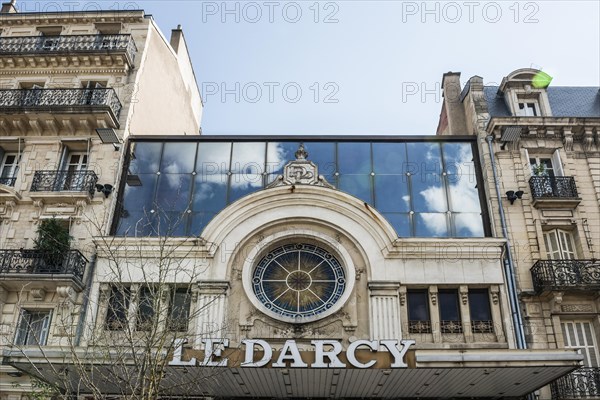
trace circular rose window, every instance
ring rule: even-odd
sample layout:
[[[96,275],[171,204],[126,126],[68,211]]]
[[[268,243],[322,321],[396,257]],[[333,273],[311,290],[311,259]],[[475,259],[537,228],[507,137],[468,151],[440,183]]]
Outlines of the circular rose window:
[[[286,319],[291,319],[297,322],[306,322],[320,317],[340,301],[346,289],[346,277],[344,269],[336,257],[326,250],[311,244],[287,244],[272,250],[259,261],[252,274],[252,286],[254,294],[260,302],[268,311]]]

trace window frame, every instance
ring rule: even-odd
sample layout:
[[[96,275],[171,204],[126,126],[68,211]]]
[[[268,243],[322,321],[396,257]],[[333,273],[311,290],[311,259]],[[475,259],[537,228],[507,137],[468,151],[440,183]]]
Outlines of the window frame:
[[[44,346],[47,344],[50,333],[50,328],[52,321],[52,310],[44,309],[38,309],[22,308],[20,311],[19,323],[18,323],[14,340],[14,344],[20,346]],[[32,317],[36,315],[43,315],[41,328],[39,332],[39,337],[36,337],[35,333],[32,329],[33,326]],[[29,342],[33,335],[34,343]]]
[[[440,322],[440,329],[441,333],[459,334],[463,334],[463,325],[462,320],[463,316],[461,312],[459,290],[450,288],[438,289],[438,303]],[[455,310],[457,315],[457,319],[445,319],[443,313],[444,315],[443,303],[446,301],[443,297],[451,294],[454,298],[454,302]]]
[[[407,289],[406,297],[407,299],[407,305],[408,327],[409,333],[432,333],[431,320],[431,312],[429,304],[429,294],[427,289]],[[416,296],[416,295],[423,296],[425,301],[425,313],[428,319],[412,319],[411,316],[412,312],[411,307],[411,297]]]
[[[493,315],[492,310],[492,305],[490,301],[490,293],[488,288],[469,288],[468,293],[468,299],[470,319],[471,329],[472,333],[493,333],[494,331]],[[488,318],[484,319],[474,319],[472,314],[475,314],[473,309],[474,305],[481,304],[479,302],[485,298],[486,308]],[[483,297],[476,300],[473,298],[477,295],[483,295]]]

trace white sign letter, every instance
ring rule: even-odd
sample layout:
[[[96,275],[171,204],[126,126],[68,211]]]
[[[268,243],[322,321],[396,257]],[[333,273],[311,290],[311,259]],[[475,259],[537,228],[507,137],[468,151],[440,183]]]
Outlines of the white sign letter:
[[[308,365],[302,361],[300,353],[294,340],[287,340],[282,348],[281,353],[276,363],[272,364],[273,367],[286,367],[284,360],[290,360],[294,361],[289,366],[293,368],[304,367],[308,367]],[[289,351],[289,355],[287,354]]]
[[[311,366],[315,368],[343,368],[347,366],[339,360],[337,356],[339,354],[342,352],[342,348],[341,344],[337,341],[333,340],[312,340],[311,342],[315,347],[315,362]],[[330,345],[334,348],[329,351],[325,351],[324,348],[325,345]],[[331,362],[325,365],[324,358],[328,357]]]
[[[353,366],[357,368],[369,368],[373,366],[376,362],[376,360],[372,360],[366,363],[362,363],[357,360],[355,353],[358,347],[363,346],[367,346],[373,351],[377,351],[378,347],[378,342],[376,341],[360,340],[356,340],[349,345],[346,354],[349,363]]]
[[[246,346],[245,353],[245,359],[241,366],[242,367],[261,367],[267,364],[271,360],[272,356],[272,348],[266,341],[262,340],[252,340],[246,339],[241,342]],[[261,346],[264,351],[264,355],[262,359],[255,362],[254,359],[254,346],[256,345]]]
[[[188,361],[182,361],[181,359],[183,350],[183,346],[187,341],[187,339],[176,339],[174,343],[174,347],[173,360],[169,361],[168,365],[183,366],[192,366],[196,365],[196,359],[192,358]]]
[[[205,345],[205,356],[203,362],[200,364],[203,366],[227,366],[228,360],[227,358],[223,358],[222,360],[217,362],[212,360],[213,356],[221,357],[222,351],[221,344],[225,349],[229,344],[229,339],[203,339],[202,341]]]
[[[407,364],[403,360],[404,356],[408,350],[411,345],[415,344],[414,340],[401,340],[402,349],[397,348],[398,340],[381,340],[380,343],[387,348],[394,358],[394,362],[391,364],[391,368],[406,368]]]

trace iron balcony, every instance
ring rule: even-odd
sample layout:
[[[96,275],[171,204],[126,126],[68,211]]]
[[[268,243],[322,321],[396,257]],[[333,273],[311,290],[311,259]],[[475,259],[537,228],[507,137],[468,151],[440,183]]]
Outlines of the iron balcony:
[[[28,274],[45,275],[70,275],[82,281],[88,261],[78,250],[69,250],[65,254],[60,256],[39,250],[20,249],[2,249],[0,252],[0,278],[8,274],[15,275],[24,275]]]
[[[46,111],[51,112],[69,112],[82,113],[100,111],[109,111],[113,120],[118,121],[122,106],[113,88],[95,88],[93,89],[6,89],[0,90],[0,107],[3,113],[12,112],[16,112],[37,111],[42,112]]]
[[[86,192],[93,196],[96,189],[95,186],[98,180],[97,175],[92,171],[79,171],[59,170],[57,171],[35,171],[30,191],[33,192],[61,192],[65,191],[74,192]]]
[[[600,368],[581,368],[552,382],[551,386],[552,398],[555,400],[580,399],[596,399],[600,397]]]
[[[578,196],[576,185],[573,177],[561,176],[534,176],[529,179],[530,187],[533,198],[577,198]]]
[[[534,288],[537,293],[555,290],[559,291],[566,290],[584,290],[595,291],[600,290],[600,261],[596,260],[538,260],[531,269]]]
[[[125,54],[130,65],[132,65],[137,52],[137,48],[130,34],[110,34],[108,35],[72,35],[50,36],[34,36],[6,37],[0,38],[0,55],[15,55],[19,56],[28,55],[66,54],[79,53],[97,53],[122,52]]]

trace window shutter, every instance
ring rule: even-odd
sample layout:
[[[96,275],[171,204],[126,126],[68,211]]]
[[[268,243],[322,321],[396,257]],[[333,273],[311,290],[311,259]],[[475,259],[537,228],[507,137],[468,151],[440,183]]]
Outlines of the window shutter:
[[[553,152],[551,160],[552,160],[552,165],[556,176],[564,176],[564,174],[562,164],[560,158],[559,151],[558,149]]]
[[[562,259],[576,259],[576,255],[574,250],[572,234],[569,232],[561,230],[557,230],[560,241],[560,244]]]
[[[544,240],[546,248],[546,254],[548,259],[552,260],[556,260],[561,259],[560,244],[559,246],[557,231],[555,230],[544,233]]]
[[[581,349],[581,351],[584,356],[584,366],[596,368],[600,366],[598,348],[595,342],[595,336],[593,327],[590,321],[565,321],[561,323],[562,327],[565,348],[574,348]]]
[[[24,345],[26,340],[27,332],[29,323],[28,318],[29,320],[29,313],[25,310],[21,309],[20,314],[20,319],[17,330],[15,338],[15,345]]]
[[[39,336],[39,345],[45,345],[48,337],[50,324],[51,316],[51,312],[48,312],[44,317],[43,319],[41,328]]]

